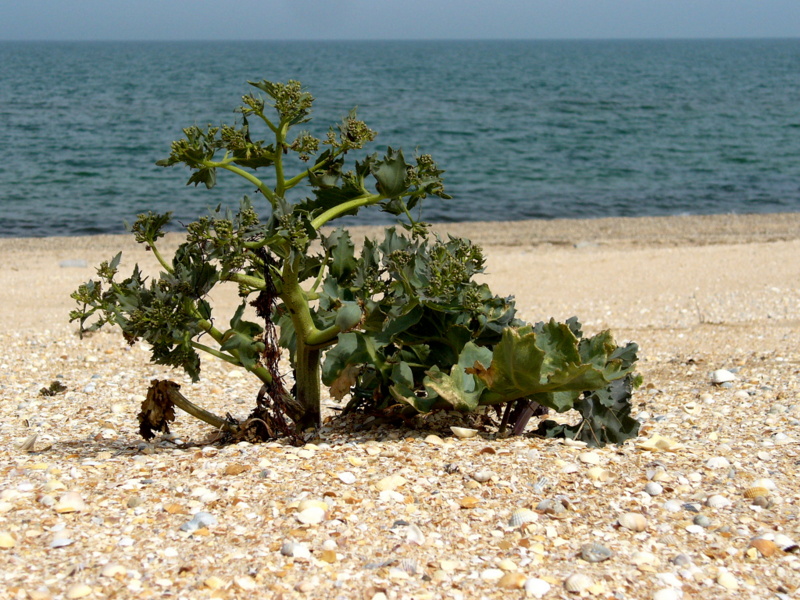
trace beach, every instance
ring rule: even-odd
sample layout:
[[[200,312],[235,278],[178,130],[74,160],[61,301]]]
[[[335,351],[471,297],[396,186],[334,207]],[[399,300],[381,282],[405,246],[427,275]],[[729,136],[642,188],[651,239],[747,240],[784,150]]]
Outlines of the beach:
[[[637,341],[644,384],[633,396],[634,414],[643,422],[639,439],[594,450],[526,436],[497,440],[489,429],[470,439],[455,438],[440,417],[407,429],[350,427],[332,420],[302,449],[279,441],[265,444],[203,445],[211,429],[180,413],[169,438],[147,444],[138,434],[137,411],[153,376],[178,382],[186,396],[218,414],[247,414],[259,387],[225,365],[205,361],[201,383],[191,384],[182,374],[151,365],[142,345],[128,346],[116,330],[100,331],[81,340],[68,320],[72,291],[94,275],[94,266],[122,251],[121,271],[127,274],[136,262],[151,274],[157,270],[153,256],[127,236],[0,238],[0,312],[6,325],[0,336],[0,553],[6,566],[0,580],[11,598],[150,598],[170,594],[176,598],[315,597],[369,598],[588,597],[647,598],[790,597],[800,585],[800,492],[796,484],[800,422],[800,213],[441,224],[435,232],[468,237],[485,248],[486,273],[480,276],[497,295],[515,295],[520,318],[530,321],[578,316],[588,334],[611,328],[618,342]],[[232,314],[237,302],[234,288],[213,298],[224,314]],[[611,556],[597,562],[587,561],[589,542],[603,546]],[[710,373],[726,369],[735,379],[724,385],[712,384]],[[58,379],[67,392],[45,397],[39,391]],[[379,227],[351,229],[354,240],[378,234]],[[167,253],[181,242],[179,234],[168,234],[161,249]],[[309,521],[303,514],[323,501],[324,516]],[[626,528],[628,512],[641,515],[642,527]],[[563,506],[557,514],[541,507],[546,499]],[[510,524],[516,510],[530,520]],[[668,440],[653,446],[654,435]]]

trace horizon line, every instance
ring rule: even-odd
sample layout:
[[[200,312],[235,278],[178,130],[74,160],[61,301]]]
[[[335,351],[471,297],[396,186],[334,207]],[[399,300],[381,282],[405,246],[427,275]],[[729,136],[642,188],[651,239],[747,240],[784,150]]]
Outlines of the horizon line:
[[[0,39],[0,43],[255,43],[284,42],[297,43],[347,43],[370,42],[474,42],[558,42],[567,41],[576,42],[607,41],[612,42],[623,41],[755,41],[800,40],[800,36],[789,37],[785,36],[712,36],[706,37],[662,36],[660,37],[564,37],[542,38],[493,37],[471,38],[313,38],[229,39],[225,38],[213,39],[202,38],[180,39],[159,38],[155,39],[117,39],[107,38],[85,39],[68,38],[58,39]]]

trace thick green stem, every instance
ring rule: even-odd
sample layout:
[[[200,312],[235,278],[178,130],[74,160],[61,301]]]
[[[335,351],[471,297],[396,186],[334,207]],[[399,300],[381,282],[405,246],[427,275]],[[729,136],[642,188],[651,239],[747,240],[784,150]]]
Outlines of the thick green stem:
[[[337,205],[329,209],[314,219],[311,223],[314,229],[318,230],[328,222],[348,212],[361,207],[377,203],[386,198],[380,194],[367,194]]]
[[[276,175],[276,185],[275,192],[277,196],[282,198],[285,192],[285,181],[283,165],[283,151],[286,133],[288,128],[288,124],[281,122],[275,134],[276,138],[276,148],[274,160],[274,167]]]
[[[153,253],[156,258],[165,270],[169,273],[173,273],[173,270],[171,266],[162,256],[154,242],[148,242],[148,246]]]
[[[203,161],[202,164],[210,168],[223,168],[240,176],[256,186],[269,201],[272,206],[276,207],[276,195],[264,182],[247,171],[227,162],[223,162]]]
[[[296,356],[295,374],[296,388],[296,398],[303,409],[303,414],[296,422],[296,426],[299,432],[309,428],[319,428],[321,424],[321,388],[320,384],[321,376],[320,370],[321,354],[320,350],[308,346],[298,338]]]

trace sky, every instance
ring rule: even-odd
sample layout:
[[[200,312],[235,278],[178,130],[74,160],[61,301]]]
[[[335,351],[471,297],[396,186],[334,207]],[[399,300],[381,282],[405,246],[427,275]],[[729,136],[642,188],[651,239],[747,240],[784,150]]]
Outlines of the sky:
[[[741,38],[800,37],[800,0],[237,0],[233,2],[219,0],[0,0],[0,40],[307,40],[442,39],[616,39],[639,38]]]

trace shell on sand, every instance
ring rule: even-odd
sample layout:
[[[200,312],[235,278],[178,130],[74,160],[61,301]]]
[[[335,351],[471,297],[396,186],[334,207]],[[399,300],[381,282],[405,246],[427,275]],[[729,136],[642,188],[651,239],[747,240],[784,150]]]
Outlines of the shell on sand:
[[[450,428],[453,434],[458,438],[465,439],[474,437],[478,435],[478,430],[460,427],[452,426]]]
[[[617,521],[620,526],[629,530],[639,532],[644,531],[647,525],[647,520],[642,514],[638,513],[629,512],[621,515]]]

